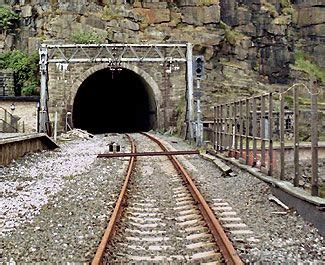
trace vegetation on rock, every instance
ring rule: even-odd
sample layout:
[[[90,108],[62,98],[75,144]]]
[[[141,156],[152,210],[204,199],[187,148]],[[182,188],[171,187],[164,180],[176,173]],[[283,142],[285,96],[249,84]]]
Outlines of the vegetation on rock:
[[[312,76],[314,76],[323,83],[325,83],[325,68],[319,67],[317,64],[316,65],[308,54],[301,51],[297,51],[295,54],[295,64],[293,65],[293,69],[297,70],[302,71]]]
[[[15,95],[18,96],[22,95],[26,96],[37,95],[38,93],[39,82],[38,73],[38,54],[36,53],[32,55],[28,55],[27,53],[20,50],[15,50],[7,52],[0,54],[0,69],[10,69],[13,71],[15,80]]]
[[[87,32],[79,31],[81,32],[74,33],[72,36],[72,37],[71,41],[78,44],[96,44],[105,43],[106,36],[100,35],[95,32]]]
[[[5,7],[0,7],[0,32],[2,31],[6,32],[14,27],[15,23],[17,23],[19,19],[19,15],[11,11],[9,8]]]
[[[225,38],[228,43],[232,45],[235,45],[237,41],[243,38],[243,34],[233,29],[228,25],[225,23],[221,21],[220,24],[221,28],[224,29],[225,33]]]

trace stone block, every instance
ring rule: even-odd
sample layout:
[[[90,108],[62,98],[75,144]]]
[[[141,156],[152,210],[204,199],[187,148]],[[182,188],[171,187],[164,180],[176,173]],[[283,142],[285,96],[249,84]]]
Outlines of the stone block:
[[[141,8],[137,8],[133,10],[138,13],[140,15],[145,16],[149,24],[156,24],[164,22],[169,22],[170,20],[170,10],[168,9],[163,9],[165,10],[159,9],[149,9]]]
[[[104,30],[106,27],[105,21],[100,18],[100,17],[92,15],[91,15],[87,17],[81,17],[81,18],[80,22],[84,24],[88,25],[92,27]]]
[[[131,30],[136,31],[138,31],[140,29],[139,24],[130,20],[126,19],[122,20],[120,23],[120,27]]]
[[[176,2],[179,7],[192,6],[204,6],[217,5],[219,4],[219,0],[177,0]]]
[[[149,3],[147,2],[143,2],[142,5],[143,8],[154,9],[166,9],[167,7],[167,2],[153,2]]]
[[[220,22],[220,10],[218,6],[217,5],[213,5],[209,7],[204,6],[202,7],[183,7],[181,8],[182,16],[182,22],[193,25],[198,26],[204,25],[205,24],[216,23]]]
[[[314,25],[318,24],[325,23],[325,8],[316,6],[314,7],[307,7],[299,8],[298,13],[298,18],[297,20],[298,26],[304,27],[310,25]]]
[[[23,18],[27,18],[32,16],[32,6],[28,5],[21,7],[21,15]]]

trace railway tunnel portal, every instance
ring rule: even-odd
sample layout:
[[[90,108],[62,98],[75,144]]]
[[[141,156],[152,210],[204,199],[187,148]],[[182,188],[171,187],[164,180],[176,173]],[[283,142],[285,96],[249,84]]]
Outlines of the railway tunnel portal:
[[[160,98],[160,95],[155,95],[151,86],[144,78],[129,69],[123,68],[114,69],[104,68],[87,77],[78,89],[73,102],[72,117],[72,123],[74,127],[86,130],[92,133],[98,133],[115,132],[119,133],[143,131],[147,131],[157,128],[157,108],[156,99]]]
[[[41,84],[41,107],[39,123],[40,132],[49,132],[49,128],[53,128],[56,115],[58,131],[64,131],[67,127],[84,129],[92,133],[118,132],[117,133],[157,130],[166,130],[176,125],[180,107],[188,105],[188,83],[189,75],[188,62],[192,52],[188,44],[133,44],[104,44],[100,45],[42,45],[40,52]]]

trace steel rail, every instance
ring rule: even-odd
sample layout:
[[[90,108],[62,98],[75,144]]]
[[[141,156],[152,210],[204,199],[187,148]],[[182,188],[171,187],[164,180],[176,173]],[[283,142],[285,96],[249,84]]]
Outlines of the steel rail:
[[[125,196],[127,187],[133,170],[136,158],[137,157],[131,157],[129,161],[129,163],[124,183],[121,189],[121,191],[117,201],[113,212],[111,216],[107,227],[100,243],[98,247],[95,255],[93,259],[91,264],[93,265],[97,265],[101,264],[107,245],[107,244],[111,239],[114,233],[115,225],[120,217],[121,215],[123,205],[123,201]],[[136,152],[136,147],[132,138],[127,134],[126,134],[128,138],[131,143],[131,152]]]
[[[200,192],[189,175],[184,168],[174,156],[170,155],[168,156],[175,167],[183,177],[189,188],[193,197],[198,203],[199,208],[209,227],[222,253],[225,260],[226,264],[234,264],[238,265],[243,263],[237,253],[231,242],[224,231],[220,223],[216,217]],[[153,136],[146,133],[141,133],[156,143],[166,152],[169,150],[157,139]]]
[[[186,150],[184,151],[177,151],[151,152],[145,152],[127,153],[107,153],[99,154],[98,153],[97,158],[106,158],[125,157],[131,157],[136,156],[134,157],[141,156],[160,156],[179,155],[195,155],[199,154],[199,151],[197,150]]]

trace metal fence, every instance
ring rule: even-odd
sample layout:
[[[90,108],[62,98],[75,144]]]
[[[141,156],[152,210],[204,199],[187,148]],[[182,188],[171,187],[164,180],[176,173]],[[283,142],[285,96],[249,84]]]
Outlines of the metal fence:
[[[271,176],[278,176],[280,180],[288,179],[285,175],[285,154],[289,146],[285,146],[285,140],[291,139],[289,145],[293,150],[294,177],[292,179],[294,186],[299,186],[299,181],[301,177],[299,169],[299,147],[300,143],[299,134],[299,98],[298,93],[302,85],[295,85],[284,91],[264,94],[224,104],[214,106],[214,120],[209,124],[211,128],[206,130],[210,135],[215,150],[219,152],[227,152],[228,156],[237,158],[242,162],[248,165],[259,168],[264,172]],[[303,86],[308,89],[310,96],[310,121],[300,121],[308,123],[310,132],[311,174],[310,188],[312,196],[317,196],[319,192],[318,175],[318,125],[317,98],[318,93],[317,91],[316,82],[313,82],[310,90],[304,84]],[[292,99],[291,106],[292,110],[285,105],[285,96]],[[274,158],[275,154],[280,157]],[[276,142],[277,146],[273,146]]]
[[[11,114],[5,109],[1,107],[0,108],[0,132],[5,133],[14,133],[18,132],[18,122],[19,118],[16,117]]]

